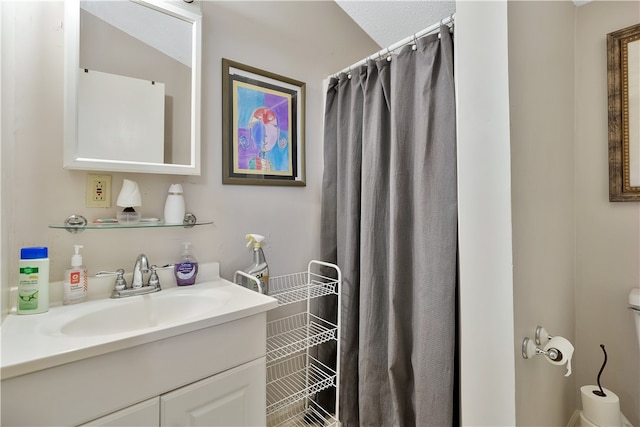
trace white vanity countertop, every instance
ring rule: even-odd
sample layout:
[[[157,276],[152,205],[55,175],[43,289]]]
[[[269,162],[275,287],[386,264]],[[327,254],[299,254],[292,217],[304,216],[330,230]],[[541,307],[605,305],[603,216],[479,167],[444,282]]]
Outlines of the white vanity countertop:
[[[206,266],[201,265],[198,281],[195,285],[182,287],[163,287],[162,291],[152,294],[119,299],[102,298],[68,306],[54,306],[46,313],[30,315],[9,314],[1,325],[1,376],[3,380],[9,378],[170,337],[221,324],[264,312],[278,306],[276,300],[220,278],[217,262]],[[151,302],[153,298],[162,298],[165,302],[161,312],[172,311],[168,321],[156,326],[135,327],[131,330],[117,329],[96,334],[87,333],[81,329],[79,333],[62,333],[72,320],[84,316],[88,318],[104,311],[121,325],[128,320],[118,316],[119,309],[126,309],[125,304],[136,304],[135,309]],[[181,297],[188,303],[194,302],[199,306],[198,310],[180,309]],[[211,310],[204,306],[207,302],[211,302]],[[167,309],[166,301],[173,305]],[[122,310],[125,314],[131,311]]]

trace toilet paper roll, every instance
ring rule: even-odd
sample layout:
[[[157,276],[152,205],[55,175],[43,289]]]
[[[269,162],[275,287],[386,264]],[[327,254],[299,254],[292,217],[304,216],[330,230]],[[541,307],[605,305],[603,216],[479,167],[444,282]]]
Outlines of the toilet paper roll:
[[[571,376],[571,361],[574,350],[573,346],[566,338],[559,336],[555,336],[545,345],[544,350],[548,351],[551,349],[556,349],[561,353],[561,357],[557,360],[553,360],[549,357],[545,358],[552,364],[556,365],[560,365],[567,364],[567,372],[564,377]]]
[[[584,416],[595,425],[600,426],[611,426],[620,427],[622,424],[619,399],[616,394],[603,387],[606,397],[598,396],[593,393],[594,390],[599,390],[598,386],[592,385],[581,386],[581,395],[583,411]]]

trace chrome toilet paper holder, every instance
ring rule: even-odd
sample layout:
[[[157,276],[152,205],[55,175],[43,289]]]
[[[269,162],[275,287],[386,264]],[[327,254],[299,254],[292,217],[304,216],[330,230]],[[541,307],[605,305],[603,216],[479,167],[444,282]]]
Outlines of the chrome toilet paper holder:
[[[525,337],[522,343],[522,355],[524,359],[528,359],[536,355],[542,355],[546,356],[551,360],[555,362],[560,362],[563,358],[562,352],[556,348],[552,348],[545,350],[538,347],[539,346],[544,346],[552,337],[542,326],[537,326],[535,333],[535,344],[529,337]]]
[[[545,328],[541,326],[537,326],[535,333],[535,341],[536,345],[540,346],[544,346],[547,342],[553,338],[553,336],[549,335]]]

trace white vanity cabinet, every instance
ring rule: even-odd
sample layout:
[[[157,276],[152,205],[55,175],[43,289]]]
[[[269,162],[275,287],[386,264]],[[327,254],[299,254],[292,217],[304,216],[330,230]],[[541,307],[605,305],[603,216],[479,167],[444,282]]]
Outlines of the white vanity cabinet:
[[[266,422],[266,382],[265,357],[166,394],[160,397],[160,426],[198,426],[202,427],[211,426],[236,426],[240,427],[253,426],[264,426]]]
[[[8,379],[2,381],[2,426],[72,426],[86,423],[90,425],[173,425],[177,426],[198,425],[185,423],[186,412],[208,413],[223,417],[244,416],[232,413],[239,405],[244,404],[244,410],[261,415],[261,419],[252,424],[246,424],[243,418],[238,418],[238,424],[229,423],[225,425],[266,425],[265,386],[266,312],[219,325],[159,340]],[[132,405],[160,396],[160,423],[151,420],[146,424],[146,418],[139,424],[124,421],[141,418],[148,412],[146,406],[139,408]],[[188,406],[200,401],[200,407]]]
[[[261,426],[265,424],[265,382],[266,374],[265,367],[266,361],[264,357],[216,375],[124,409],[82,425],[82,427],[115,426],[160,426],[164,427],[175,426],[190,426],[213,427],[236,426],[242,427],[251,426]]]
[[[55,322],[57,311],[66,316],[74,309],[52,308],[48,314],[16,317],[3,322],[2,339],[3,351],[1,415],[0,426],[111,426],[115,425],[140,426],[246,426],[266,424],[266,327],[267,311],[277,306],[276,300],[223,280],[195,286],[188,290],[176,289],[177,296],[172,296],[171,290],[164,290],[148,298],[160,298],[162,293],[176,301],[186,292],[192,292],[200,299],[209,291],[216,295],[215,316],[199,315],[183,323],[131,334],[119,333],[101,343],[94,337],[39,336],[45,327]],[[10,363],[27,350],[33,353],[46,348],[52,355],[22,363]],[[90,340],[93,345],[77,348],[71,347]],[[123,302],[95,302],[98,307]],[[22,327],[29,328],[31,335],[22,333]],[[93,307],[91,301],[77,306]]]
[[[125,426],[148,427],[156,427],[160,425],[160,398],[156,397],[131,406],[111,414],[82,425],[79,427],[118,427]]]

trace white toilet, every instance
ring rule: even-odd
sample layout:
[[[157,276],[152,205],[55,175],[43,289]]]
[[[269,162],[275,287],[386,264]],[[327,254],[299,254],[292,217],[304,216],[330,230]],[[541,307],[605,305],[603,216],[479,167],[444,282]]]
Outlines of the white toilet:
[[[634,288],[629,295],[629,307],[633,312],[635,322],[638,341],[638,345],[640,346],[640,288]],[[601,424],[597,424],[591,421],[588,417],[589,414],[585,414],[584,410],[580,412],[580,426],[585,427],[598,427],[603,425]],[[617,426],[626,427],[633,427],[627,418],[620,412],[620,424]]]

